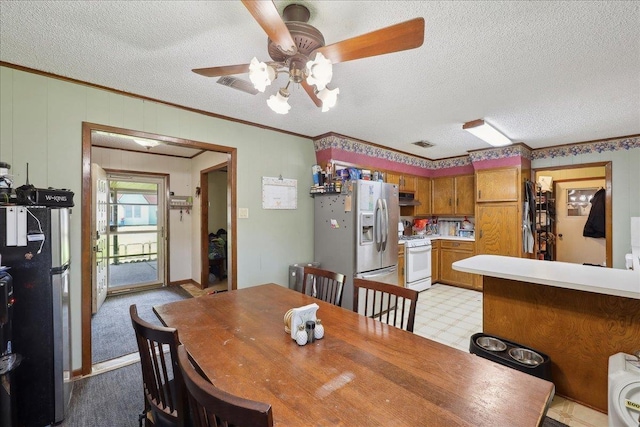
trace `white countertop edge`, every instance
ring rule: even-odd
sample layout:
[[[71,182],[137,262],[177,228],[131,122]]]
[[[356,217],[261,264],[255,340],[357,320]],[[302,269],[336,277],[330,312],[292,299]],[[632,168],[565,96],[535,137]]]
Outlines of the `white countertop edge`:
[[[543,285],[622,297],[640,299],[640,271],[588,266],[577,264],[493,255],[478,255],[452,263],[453,270],[475,274]]]

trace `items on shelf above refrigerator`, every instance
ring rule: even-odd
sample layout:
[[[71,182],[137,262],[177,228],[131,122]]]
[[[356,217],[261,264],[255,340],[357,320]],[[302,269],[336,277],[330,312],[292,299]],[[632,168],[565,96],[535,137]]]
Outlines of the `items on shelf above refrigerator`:
[[[320,194],[327,193],[331,194],[342,193],[345,181],[354,181],[359,179],[371,181],[379,181],[384,182],[384,174],[379,171],[373,171],[366,169],[362,169],[351,167],[336,166],[332,162],[328,162],[324,169],[319,165],[312,165],[313,186],[309,189],[311,194]]]

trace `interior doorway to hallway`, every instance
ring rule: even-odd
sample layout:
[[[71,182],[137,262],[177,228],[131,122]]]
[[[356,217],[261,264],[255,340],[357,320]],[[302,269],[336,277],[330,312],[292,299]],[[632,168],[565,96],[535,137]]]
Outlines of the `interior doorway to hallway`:
[[[83,170],[81,214],[82,218],[81,255],[81,313],[82,325],[81,334],[82,354],[81,375],[91,374],[92,364],[92,252],[95,248],[91,224],[92,212],[90,202],[95,191],[92,187],[92,173],[91,169],[93,150],[111,153],[123,159],[121,163],[128,166],[131,159],[154,153],[152,162],[160,162],[159,171],[170,169],[175,163],[186,162],[197,166],[196,171],[201,170],[203,165],[214,165],[224,163],[227,169],[228,191],[228,235],[227,272],[229,289],[236,289],[235,279],[237,271],[236,258],[236,218],[229,213],[236,205],[236,186],[237,150],[231,147],[97,124],[83,122],[82,153]],[[198,243],[207,238],[200,227],[191,227],[190,222],[198,225],[200,215],[187,216],[193,211],[200,211],[200,201],[194,196],[198,177],[193,175],[191,166],[182,169],[179,175],[183,189],[188,193],[179,196],[193,196],[193,205],[185,209],[185,222],[178,218],[175,211],[166,210],[165,214],[174,216],[165,229],[165,235],[168,242],[165,260],[166,284],[177,285],[200,282],[202,271],[208,271],[208,263],[202,265],[198,256],[194,253],[188,258],[197,262],[180,262],[172,265],[177,272],[172,278],[171,249],[171,241],[177,241],[190,253],[197,250]],[[122,203],[131,206],[131,214],[136,217],[135,203]],[[139,168],[126,166],[124,170],[144,170],[144,166]],[[176,233],[172,240],[172,223]],[[165,198],[169,199],[168,189],[165,189]],[[110,170],[115,173],[123,172],[123,170]],[[104,154],[108,157],[112,154]]]
[[[570,230],[567,234],[554,220],[553,229],[553,238],[556,243],[555,256],[553,260],[569,262],[599,264],[610,268],[613,266],[612,249],[612,162],[597,162],[599,163],[580,164],[557,167],[542,168],[533,170],[535,182],[540,182],[540,176],[550,177],[553,183],[554,197],[557,205],[560,201],[559,192],[563,191],[562,206],[556,205],[556,211],[562,209],[566,212],[568,208],[575,212],[575,207],[567,206],[567,190],[562,183],[572,183],[577,184],[582,181],[589,184],[585,186],[598,189],[601,185],[605,191],[605,238],[593,244],[604,251],[604,260],[601,255],[587,256],[581,253],[583,249],[579,241],[584,238],[581,232],[578,236],[576,230]],[[564,224],[570,225],[575,222],[575,218],[564,216]],[[560,234],[562,234],[562,242],[559,242]],[[570,251],[580,253],[566,253]]]

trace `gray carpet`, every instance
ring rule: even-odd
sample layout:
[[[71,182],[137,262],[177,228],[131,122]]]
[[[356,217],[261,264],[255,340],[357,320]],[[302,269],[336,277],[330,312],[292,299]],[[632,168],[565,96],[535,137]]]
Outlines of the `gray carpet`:
[[[97,314],[92,317],[92,363],[101,362],[138,351],[134,333],[131,323],[129,312],[130,304],[136,304],[141,318],[160,327],[161,323],[151,309],[155,306],[192,297],[189,293],[178,286],[174,286],[156,289],[108,297]]]
[[[66,427],[138,427],[138,416],[144,408],[142,385],[142,379],[140,363],[135,364],[99,375],[79,380],[75,382],[68,415],[60,425]]]

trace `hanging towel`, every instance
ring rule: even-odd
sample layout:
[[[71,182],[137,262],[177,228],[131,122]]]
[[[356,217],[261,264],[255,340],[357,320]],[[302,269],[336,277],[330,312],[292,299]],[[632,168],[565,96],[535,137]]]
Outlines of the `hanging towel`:
[[[525,183],[525,200],[523,208],[523,217],[522,236],[523,252],[528,253],[533,253],[534,245],[533,227],[535,215],[535,200],[534,183],[527,180]]]
[[[597,191],[591,200],[591,209],[587,220],[584,227],[583,234],[584,237],[605,238],[605,190],[601,188],[601,189]]]

